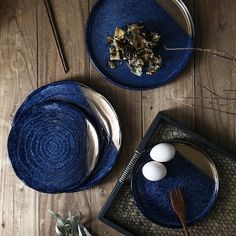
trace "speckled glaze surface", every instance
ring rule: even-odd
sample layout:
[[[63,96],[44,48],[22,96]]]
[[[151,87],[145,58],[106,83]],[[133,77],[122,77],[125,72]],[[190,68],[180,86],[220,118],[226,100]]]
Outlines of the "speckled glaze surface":
[[[79,187],[81,183],[87,175],[88,168],[87,163],[87,118],[79,109],[74,106],[60,102],[46,102],[33,107],[25,112],[11,130],[8,141],[8,150],[10,159],[13,167],[18,177],[30,187],[42,192],[53,193],[67,192]]]
[[[185,68],[190,58],[192,53],[190,50],[184,51],[166,51],[163,46],[164,43],[167,47],[192,47],[194,43],[194,34],[191,36],[183,30],[169,14],[160,6],[156,0],[147,0],[143,1],[137,0],[98,0],[93,9],[87,22],[86,39],[87,47],[93,62],[103,76],[114,83],[125,88],[141,90],[155,88],[167,83],[176,78],[179,73]],[[163,59],[163,66],[159,72],[151,76],[145,75],[141,77],[137,77],[131,73],[126,65],[124,64],[113,70],[108,67],[107,64],[109,57],[109,48],[106,42],[107,35],[113,36],[116,27],[123,27],[128,24],[140,22],[142,21],[148,29],[154,32],[158,32],[162,37],[159,49],[157,50]]]
[[[97,112],[91,105],[91,101],[88,101],[87,97],[91,94],[97,94],[96,92],[85,86],[74,81],[68,80],[66,81],[61,81],[46,85],[36,90],[26,98],[16,113],[12,123],[13,127],[17,124],[18,121],[23,115],[26,111],[34,106],[43,102],[50,101],[62,101],[76,106],[89,118],[91,122],[95,127],[97,131],[100,138],[100,156],[97,165],[91,174],[80,186],[75,189],[71,190],[72,192],[76,191],[80,191],[86,189],[91,188],[102,180],[114,166],[118,158],[120,146],[115,145],[109,135],[106,131],[98,117]],[[109,114],[105,114],[108,116],[105,118],[109,120]],[[115,113],[115,111],[111,108],[111,112]],[[84,94],[89,91],[88,95]]]
[[[142,168],[144,164],[152,160],[150,157],[150,149],[142,155],[143,156],[137,164],[134,170],[131,182],[132,186],[132,191],[136,204],[139,209],[148,219],[157,224],[166,227],[176,228],[181,227],[181,224],[171,205],[169,194],[169,192],[175,188],[180,187],[182,190],[184,195],[186,207],[186,219],[188,224],[192,224],[197,222],[206,216],[206,215],[213,206],[216,200],[218,192],[218,184],[214,179],[209,177],[190,162],[183,157],[180,153],[176,152],[175,158],[168,162],[164,163],[167,169],[167,176],[163,179],[159,181],[149,181],[142,175]]]

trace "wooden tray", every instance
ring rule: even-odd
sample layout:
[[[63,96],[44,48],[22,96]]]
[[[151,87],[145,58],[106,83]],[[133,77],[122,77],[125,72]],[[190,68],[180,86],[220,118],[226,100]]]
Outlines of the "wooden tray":
[[[144,217],[139,211],[135,205],[131,192],[130,185],[130,179],[132,171],[142,152],[157,142],[160,142],[172,140],[182,140],[194,143],[202,148],[210,155],[216,166],[219,175],[220,183],[220,189],[217,202],[215,206],[204,220],[190,228],[191,235],[201,236],[210,235],[235,235],[236,231],[236,215],[235,211],[236,207],[236,158],[225,150],[186,128],[177,122],[171,119],[161,112],[156,117],[142,140],[135,151],[133,156],[103,207],[98,216],[99,220],[127,236],[144,236],[183,235],[182,229],[177,229],[165,228],[154,224]]]

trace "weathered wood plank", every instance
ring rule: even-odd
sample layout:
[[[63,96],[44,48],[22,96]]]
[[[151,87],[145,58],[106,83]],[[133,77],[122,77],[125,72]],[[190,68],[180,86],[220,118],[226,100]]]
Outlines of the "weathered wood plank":
[[[36,0],[24,0],[22,1],[12,0],[0,2],[0,90],[0,111],[1,109],[0,118],[0,179],[1,183],[0,194],[0,235],[4,236],[13,235],[15,236],[20,235],[38,235],[38,194],[34,191],[23,184],[16,176],[11,166],[7,151],[7,139],[11,124],[11,120],[16,110],[23,100],[37,85],[37,37],[36,12]]]
[[[81,1],[75,0],[64,1],[51,1],[52,8],[55,15],[56,22],[63,45],[65,53],[70,69],[69,73],[65,74],[59,57],[44,5],[44,1],[38,1],[38,26],[39,30],[38,45],[39,52],[38,57],[39,62],[38,66],[39,74],[39,86],[55,81],[70,78],[76,79],[80,82],[87,82],[89,73],[89,61],[85,54],[84,37],[84,27],[87,17],[89,9],[88,1],[79,0]],[[52,209],[65,216],[66,216],[70,210],[73,214],[78,214],[80,210],[84,216],[84,220],[88,228],[90,228],[91,209],[90,208],[90,190],[71,194],[50,195],[46,194],[39,194],[39,209],[40,231],[40,235],[55,235],[55,221],[47,210]]]
[[[39,45],[39,55],[38,53],[39,63],[38,67],[39,75],[39,86],[58,80],[67,79],[77,79],[81,82],[88,82],[89,70],[89,61],[86,53],[86,49],[84,43],[84,29],[89,10],[87,1],[81,1],[71,0],[65,1],[61,0],[59,1],[51,1],[53,12],[55,16],[56,25],[58,26],[59,35],[62,41],[62,46],[65,52],[66,59],[68,62],[70,70],[67,74],[64,73],[53,36],[49,21],[46,12],[44,1],[39,1],[38,6],[38,16],[39,20],[38,24],[39,30],[39,37],[38,41]]]
[[[228,60],[212,56],[213,55],[200,53],[196,53],[195,90],[196,120],[196,128],[202,135],[222,146],[235,153],[236,114],[226,114],[226,112],[235,113],[235,104],[236,92],[234,91],[229,92],[224,90],[236,90],[236,63]],[[233,0],[219,1],[221,0],[214,1],[200,0],[195,2],[196,27],[197,31],[197,45],[198,47],[215,49],[235,55],[236,53],[236,29],[235,25],[236,19],[235,15],[236,7],[236,2]],[[212,93],[218,94],[218,96]]]

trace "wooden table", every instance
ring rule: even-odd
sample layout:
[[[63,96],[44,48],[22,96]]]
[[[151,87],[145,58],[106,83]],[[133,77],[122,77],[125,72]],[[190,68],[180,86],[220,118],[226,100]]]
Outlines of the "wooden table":
[[[158,111],[166,110],[167,114],[218,144],[235,153],[236,129],[236,63],[231,60],[227,60],[197,51],[188,66],[178,79],[171,83],[158,89],[142,92],[130,91],[119,88],[102,79],[91,64],[85,48],[83,30],[90,10],[96,0],[63,0],[51,1],[53,6],[62,39],[71,70],[67,75],[64,74],[54,41],[53,36],[42,0],[0,0],[0,7],[0,236],[14,236],[55,235],[54,225],[55,221],[46,209],[53,209],[65,215],[69,210],[75,213],[79,211],[83,212],[85,225],[97,236],[106,235],[116,236],[121,235],[108,227],[97,221],[96,216],[104,203],[125,166],[131,158],[134,149],[140,140]],[[10,128],[11,120],[16,110],[27,95],[38,87],[58,80],[73,78],[90,86],[107,97],[117,111],[121,121],[124,141],[122,151],[117,165],[101,184],[90,190],[72,194],[51,195],[39,193],[25,186],[15,175],[11,167],[7,151],[7,139]],[[197,34],[196,46],[221,50],[236,55],[236,0],[186,0],[186,3],[191,11],[194,19]]]

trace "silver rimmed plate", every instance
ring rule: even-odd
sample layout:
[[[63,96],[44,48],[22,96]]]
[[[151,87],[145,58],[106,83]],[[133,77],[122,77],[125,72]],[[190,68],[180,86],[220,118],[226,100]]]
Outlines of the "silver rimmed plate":
[[[78,191],[92,187],[101,181],[108,173],[116,163],[121,145],[121,133],[119,121],[115,111],[109,102],[100,94],[91,89],[86,86],[75,81],[72,81],[60,81],[42,87],[36,90],[26,98],[26,99],[17,111],[12,123],[13,127],[18,122],[26,111],[36,105],[48,101],[61,101],[72,104],[80,109],[88,117],[98,133],[100,142],[100,152],[97,164],[89,177],[77,188],[70,191]]]
[[[142,173],[142,167],[148,162],[153,160],[150,157],[150,149],[143,153],[132,174],[132,192],[137,206],[144,216],[146,217],[154,223],[165,227],[176,228],[181,227],[181,223],[171,205],[170,197],[169,195],[170,191],[176,188],[181,188],[184,195],[186,208],[186,219],[188,224],[194,224],[201,220],[207,215],[214,205],[218,196],[219,184],[219,177],[215,165],[207,153],[199,147],[189,142],[174,141],[170,143],[176,148],[176,155],[171,161],[163,163],[167,169],[167,176],[163,179],[159,181],[150,181],[145,178]]]
[[[141,90],[152,89],[163,85],[175,79],[183,70],[187,66],[192,54],[192,50],[174,50],[170,51],[165,49],[165,46],[171,48],[192,48],[194,45],[194,39],[195,35],[193,22],[190,13],[182,1],[178,0],[147,0],[143,1],[137,0],[98,0],[94,6],[87,21],[86,34],[86,42],[88,51],[93,62],[98,71],[108,80],[119,86],[130,89]],[[123,63],[115,69],[111,69],[108,65],[109,55],[109,47],[106,41],[108,35],[113,36],[115,31],[116,27],[125,28],[127,25],[142,22],[148,30],[161,34],[161,40],[157,50],[163,60],[163,65],[159,71],[151,76],[143,74],[141,78],[131,73],[126,63]]]

